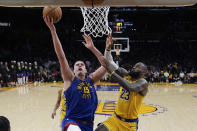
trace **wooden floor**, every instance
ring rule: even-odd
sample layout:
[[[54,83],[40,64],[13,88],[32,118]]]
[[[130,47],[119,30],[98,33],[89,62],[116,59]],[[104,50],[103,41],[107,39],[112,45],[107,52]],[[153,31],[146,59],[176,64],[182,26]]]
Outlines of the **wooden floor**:
[[[0,89],[0,114],[9,118],[11,125],[12,131],[60,131],[59,124],[59,119],[60,115],[58,110],[56,118],[51,120],[51,114],[55,104],[57,97],[57,91],[61,88],[62,84],[51,83],[53,84],[43,84],[39,87],[28,86],[26,87],[20,87],[8,90],[4,90]],[[153,106],[158,109],[154,112],[139,115],[141,116],[138,118],[140,119],[139,126],[139,131],[197,131],[197,85],[184,85],[174,86],[167,84],[169,85],[150,85],[149,89],[150,89],[149,93],[145,99],[144,104]],[[101,102],[112,101],[117,101],[118,91],[98,91],[98,97]],[[100,122],[104,121],[109,116],[97,114],[95,117],[95,125]]]

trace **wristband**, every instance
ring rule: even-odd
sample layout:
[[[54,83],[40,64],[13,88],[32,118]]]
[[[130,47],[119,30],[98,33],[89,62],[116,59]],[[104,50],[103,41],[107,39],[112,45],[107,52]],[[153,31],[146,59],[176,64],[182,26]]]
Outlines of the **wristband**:
[[[109,51],[112,49],[110,48],[105,49],[108,51]]]

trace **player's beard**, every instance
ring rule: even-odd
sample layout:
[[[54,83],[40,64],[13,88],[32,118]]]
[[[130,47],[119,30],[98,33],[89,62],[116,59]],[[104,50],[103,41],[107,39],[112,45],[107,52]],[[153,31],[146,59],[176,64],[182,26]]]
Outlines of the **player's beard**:
[[[84,76],[86,75],[82,72],[78,72],[78,74],[76,75],[80,76]]]
[[[139,79],[140,77],[140,72],[138,72],[131,70],[129,73],[129,74],[131,77],[131,79]]]
[[[78,71],[77,76],[80,77],[85,77],[86,75],[86,73],[85,72],[81,70],[82,71]]]

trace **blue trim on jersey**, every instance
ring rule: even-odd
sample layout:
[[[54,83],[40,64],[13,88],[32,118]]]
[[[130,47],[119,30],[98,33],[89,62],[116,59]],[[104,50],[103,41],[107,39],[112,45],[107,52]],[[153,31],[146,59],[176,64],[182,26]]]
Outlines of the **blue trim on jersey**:
[[[66,100],[66,114],[65,118],[80,120],[85,121],[94,121],[94,115],[98,104],[98,100],[94,84],[90,78],[87,78],[83,81],[80,80],[76,77],[75,77],[69,88],[64,93]]]
[[[137,121],[135,123],[136,127],[136,131],[138,130],[138,126],[139,120],[138,118]]]

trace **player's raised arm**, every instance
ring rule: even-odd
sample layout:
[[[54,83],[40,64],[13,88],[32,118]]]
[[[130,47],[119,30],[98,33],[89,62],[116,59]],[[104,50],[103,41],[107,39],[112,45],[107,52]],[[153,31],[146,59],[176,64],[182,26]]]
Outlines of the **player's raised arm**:
[[[93,81],[94,83],[98,81],[103,77],[106,72],[106,68],[105,70],[106,65],[106,61],[103,55],[94,45],[90,36],[84,35],[83,34],[83,38],[84,38],[86,42],[83,42],[83,43],[85,46],[87,48],[95,55],[101,64],[101,68],[100,66],[96,71],[89,75],[89,76]]]
[[[55,50],[56,53],[59,61],[60,63],[60,67],[64,82],[65,81],[72,81],[74,77],[74,75],[69,66],[68,62],[66,58],[61,44],[57,34],[56,31],[56,29],[53,23],[53,20],[48,17],[44,17],[44,20],[46,24],[49,28],[51,32],[52,37]]]
[[[119,68],[119,67],[113,60],[113,58],[111,54],[111,48],[113,45],[112,39],[112,35],[110,34],[109,34],[106,41],[106,46],[104,55],[108,63],[108,66],[112,66],[110,67],[114,72],[114,70],[118,70]]]
[[[111,68],[112,71],[117,71],[115,72],[122,76],[127,76],[128,75],[128,71],[127,70],[123,68],[118,66],[113,60],[113,58],[111,54],[111,48],[113,45],[112,39],[112,35],[110,34],[109,34],[106,41],[106,46],[104,55],[106,59],[107,65],[107,66],[111,66],[107,68]]]

